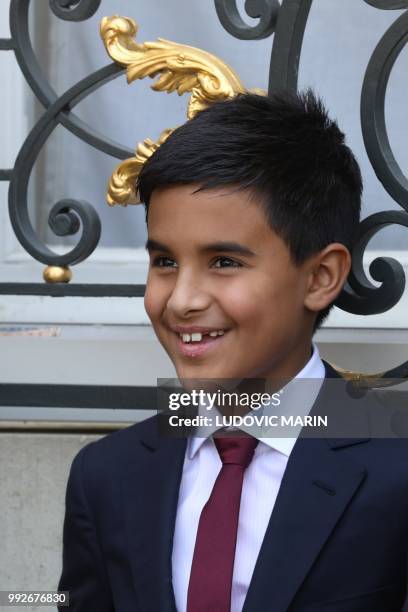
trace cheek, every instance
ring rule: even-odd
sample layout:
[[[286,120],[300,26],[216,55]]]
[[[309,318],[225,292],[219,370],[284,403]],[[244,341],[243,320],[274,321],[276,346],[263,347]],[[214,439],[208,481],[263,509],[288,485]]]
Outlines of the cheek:
[[[296,295],[298,290],[294,285],[293,279],[276,277],[272,284],[269,276],[264,275],[243,286],[237,285],[229,287],[222,295],[223,308],[230,318],[243,328],[250,329],[254,339],[260,337],[269,332],[273,332],[275,337],[279,336],[293,320],[297,318],[299,305]]]
[[[250,283],[232,285],[218,294],[223,306],[224,311],[228,313],[232,319],[243,324],[248,323],[255,327],[263,319],[273,319],[274,313],[284,310],[285,301],[283,292],[275,284],[271,285],[270,280],[265,278],[259,279],[259,278]]]
[[[239,294],[237,295],[231,295],[226,304],[226,310],[231,318],[234,321],[241,326],[252,328],[256,326],[256,321],[259,316],[260,307],[256,300],[253,296]]]
[[[147,281],[145,294],[144,299],[144,306],[147,313],[152,323],[158,318],[163,308],[164,299],[163,292],[160,287],[160,285],[148,279]]]
[[[153,303],[151,299],[150,298],[150,294],[148,294],[146,289],[144,300],[144,307],[147,314],[150,320],[152,321],[153,317]]]

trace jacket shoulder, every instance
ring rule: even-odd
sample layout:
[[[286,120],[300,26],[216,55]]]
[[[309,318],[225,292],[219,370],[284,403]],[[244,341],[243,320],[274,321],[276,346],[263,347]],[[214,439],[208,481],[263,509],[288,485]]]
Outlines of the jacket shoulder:
[[[135,458],[142,447],[141,440],[157,436],[158,424],[157,415],[118,431],[109,434],[97,440],[92,441],[83,446],[74,458],[73,465],[80,462],[84,466],[86,465],[87,471],[94,472],[102,467],[105,473],[115,469],[115,466],[127,464],[128,465],[135,460]]]

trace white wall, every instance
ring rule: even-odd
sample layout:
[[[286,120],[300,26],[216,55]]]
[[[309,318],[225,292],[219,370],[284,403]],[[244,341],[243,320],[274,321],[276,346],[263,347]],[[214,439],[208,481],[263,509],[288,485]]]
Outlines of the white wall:
[[[72,459],[82,446],[99,437],[91,435],[13,434],[0,433],[0,513],[2,525],[1,532],[0,562],[1,590],[23,590],[44,591],[57,590],[58,581],[62,564],[62,525],[64,513],[64,503],[66,483]],[[49,610],[57,608],[28,606],[23,609],[28,611]],[[13,606],[2,606],[1,610],[16,610]]]

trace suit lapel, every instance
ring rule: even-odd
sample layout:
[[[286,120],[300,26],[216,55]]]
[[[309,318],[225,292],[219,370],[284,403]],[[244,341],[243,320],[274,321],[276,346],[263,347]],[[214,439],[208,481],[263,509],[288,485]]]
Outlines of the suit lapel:
[[[171,559],[174,527],[179,489],[186,444],[186,439],[164,439],[154,433],[141,440],[142,448],[138,455],[139,460],[123,480],[122,486],[127,542],[138,603],[142,612],[176,612],[172,581]]]
[[[244,605],[243,612],[250,612],[262,608],[265,602],[276,612],[286,612],[297,591],[301,585],[323,546],[364,479],[366,474],[365,468],[349,460],[338,448],[366,442],[369,438],[363,436],[359,438],[345,440],[318,438],[299,438],[290,456],[260,552]],[[321,391],[311,413],[325,414],[328,401],[327,387],[324,383]],[[325,363],[326,371],[326,378],[339,378],[336,372]],[[363,431],[364,418],[357,417],[358,431]]]

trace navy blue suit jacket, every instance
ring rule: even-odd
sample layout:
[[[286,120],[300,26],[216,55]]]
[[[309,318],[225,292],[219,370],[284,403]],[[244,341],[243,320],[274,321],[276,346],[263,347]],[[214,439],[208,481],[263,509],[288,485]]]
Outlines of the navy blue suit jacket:
[[[370,439],[367,429],[359,439],[299,438],[290,456],[246,598],[243,612],[408,612],[407,594],[408,506],[408,439]],[[160,437],[155,417],[91,443],[83,448],[74,459],[67,488],[64,534],[63,567],[59,589],[70,591],[71,612],[176,612],[172,583],[171,563],[172,543],[179,488],[186,445],[186,439]],[[325,383],[311,412],[326,404]],[[338,377],[337,373],[325,362],[326,378]],[[353,416],[360,419],[355,406]]]

